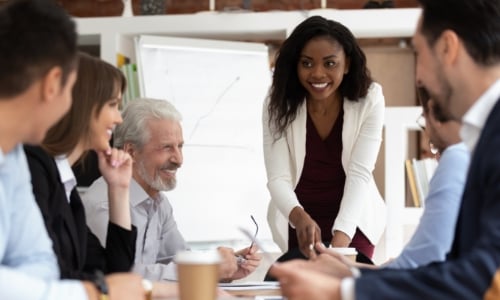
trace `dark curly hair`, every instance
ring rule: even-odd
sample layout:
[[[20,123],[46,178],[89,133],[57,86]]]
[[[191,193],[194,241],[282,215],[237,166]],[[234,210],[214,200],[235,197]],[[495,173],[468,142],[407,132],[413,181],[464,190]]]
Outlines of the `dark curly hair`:
[[[275,129],[275,138],[279,138],[290,124],[294,121],[299,107],[305,100],[307,92],[298,79],[297,67],[303,47],[313,38],[324,37],[336,41],[342,46],[346,56],[350,61],[349,71],[344,77],[339,87],[340,95],[352,101],[356,101],[366,96],[372,80],[370,73],[366,65],[366,57],[350,30],[341,23],[318,16],[312,16],[300,23],[283,43],[277,53],[268,109],[269,117],[269,126]]]

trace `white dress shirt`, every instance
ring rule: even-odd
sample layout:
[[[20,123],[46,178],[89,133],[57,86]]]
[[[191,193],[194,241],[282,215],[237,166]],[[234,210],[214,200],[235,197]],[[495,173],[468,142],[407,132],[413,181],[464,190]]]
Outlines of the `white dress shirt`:
[[[499,98],[500,92],[500,78],[478,99],[464,115],[462,119],[462,125],[460,134],[463,141],[467,146],[472,155],[482,130],[491,111]]]
[[[172,260],[177,251],[189,248],[179,230],[173,215],[173,210],[164,192],[159,192],[159,199],[152,199],[133,178],[130,185],[131,219],[137,230],[137,235],[134,271],[151,280],[176,280],[176,268]],[[91,230],[99,239],[101,244],[105,245],[109,215],[109,206],[107,198],[107,184],[101,176],[89,188],[82,197],[86,212],[87,224]]]
[[[66,156],[65,155],[61,155],[56,157],[55,158],[56,165],[59,172],[61,181],[64,184],[66,196],[69,204],[70,201],[70,197],[71,193],[76,186],[77,182],[73,171]]]

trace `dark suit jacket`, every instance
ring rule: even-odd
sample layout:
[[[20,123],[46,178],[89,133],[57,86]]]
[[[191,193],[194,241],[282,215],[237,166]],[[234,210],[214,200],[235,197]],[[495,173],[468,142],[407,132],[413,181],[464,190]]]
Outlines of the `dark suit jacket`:
[[[72,191],[69,204],[66,197],[64,185],[62,184],[55,160],[40,147],[24,146],[31,174],[34,195],[42,213],[47,230],[53,242],[53,247],[58,260],[62,278],[68,278],[87,279],[92,277],[94,270],[98,269],[108,273],[130,271],[135,255],[135,244],[137,233],[135,226],[129,231],[109,222],[106,246],[104,249],[100,244],[98,238],[90,231],[86,225],[85,213],[83,205],[76,189]]]
[[[485,292],[484,300],[496,300],[500,299],[500,268],[496,273],[492,282],[486,293]]]
[[[445,262],[432,264],[412,270],[396,270],[364,271],[361,277],[356,280],[355,287],[356,300],[373,299],[437,299],[441,300],[452,299],[482,299],[493,278],[496,271],[500,266],[500,98],[487,119],[472,157],[456,228],[453,245]]]

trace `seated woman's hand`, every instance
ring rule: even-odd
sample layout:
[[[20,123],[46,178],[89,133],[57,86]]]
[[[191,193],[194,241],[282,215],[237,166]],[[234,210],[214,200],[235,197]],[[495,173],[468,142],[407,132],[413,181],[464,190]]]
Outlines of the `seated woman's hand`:
[[[101,173],[103,177],[107,183],[110,187],[118,187],[128,189],[130,182],[132,174],[132,160],[129,154],[122,150],[114,148],[110,148],[105,152],[97,151],[98,159],[98,166]]]

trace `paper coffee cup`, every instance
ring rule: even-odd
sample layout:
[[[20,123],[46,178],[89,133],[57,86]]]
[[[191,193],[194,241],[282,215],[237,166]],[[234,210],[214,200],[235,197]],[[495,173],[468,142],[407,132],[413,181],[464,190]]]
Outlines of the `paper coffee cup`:
[[[221,258],[217,250],[211,250],[209,251],[182,251],[177,253],[174,260],[177,265],[177,270],[179,289],[180,300],[215,300],[217,297],[218,271]]]
[[[348,258],[352,261],[354,262],[356,261],[357,251],[355,248],[349,247],[331,247],[331,246],[328,248],[338,253],[343,255]]]

